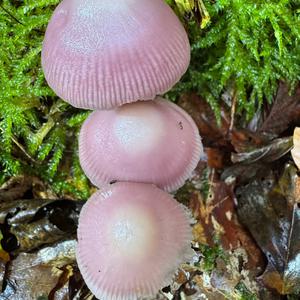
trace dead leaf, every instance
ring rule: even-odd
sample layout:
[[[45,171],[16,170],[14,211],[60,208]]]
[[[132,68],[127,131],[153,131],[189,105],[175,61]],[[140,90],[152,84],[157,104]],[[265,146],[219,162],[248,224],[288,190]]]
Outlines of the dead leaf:
[[[216,148],[206,148],[204,149],[207,156],[207,164],[210,168],[221,169],[224,167],[225,161],[225,155],[224,151],[222,151]]]
[[[75,233],[76,231],[79,213],[83,203],[69,200],[45,200],[33,199],[31,200],[18,200],[0,204],[0,226],[3,236],[1,243],[3,249],[14,254],[30,251],[46,244],[54,243]]]
[[[267,177],[260,179],[255,179],[247,185],[237,189],[238,205],[238,211],[241,221],[245,224],[264,253],[268,261],[267,267],[260,279],[265,285],[281,294],[291,294],[299,292],[300,282],[300,210],[296,201],[291,201],[291,196],[290,189],[287,189],[286,178],[294,178],[287,175],[290,171],[290,167],[286,167],[281,180],[277,183],[276,177],[271,170]],[[295,185],[291,181],[289,187]]]
[[[198,222],[193,227],[193,233],[194,241],[195,241],[201,244],[207,245],[208,243],[206,235],[202,224]]]
[[[194,298],[196,299],[215,300],[226,300],[227,298],[222,292],[215,290],[208,288],[210,287],[205,287],[205,284],[202,276],[198,275],[193,278],[193,279],[199,290],[197,293],[198,298]]]
[[[227,184],[214,175],[210,180],[210,191],[208,194],[207,199],[204,199],[200,192],[196,190],[191,193],[190,198],[190,207],[197,222],[193,227],[193,233],[195,242],[208,245],[212,247],[216,246],[216,238],[223,248],[229,250],[244,247],[249,256],[248,261],[248,267],[252,268],[254,273],[257,275],[261,271],[261,267],[263,263],[263,258],[261,252],[252,239],[238,221],[235,208],[234,200],[233,185],[231,184]]]
[[[45,205],[52,202],[54,200],[33,199],[28,200],[18,200],[6,202],[4,203],[0,203],[0,224],[4,224],[7,220],[8,225],[15,224],[23,224],[31,221],[34,216],[39,209]]]
[[[230,117],[227,112],[223,108],[221,115],[221,125],[219,126],[216,120],[215,115],[208,103],[203,99],[195,94],[183,94],[179,100],[178,105],[180,106],[189,113],[196,123],[199,129],[200,134],[202,138],[204,146],[213,148],[220,147],[230,147],[229,141],[226,138],[228,134],[230,125]]]
[[[232,151],[241,152],[252,150],[266,143],[269,139],[269,138],[259,133],[249,131],[251,130],[243,129],[231,128],[230,112],[227,107],[220,102],[221,110],[221,119],[220,124],[217,123],[215,115],[208,103],[203,99],[195,94],[184,94],[179,100],[178,104],[190,114],[198,127],[204,146],[208,148],[215,148],[219,151],[223,152],[223,158],[225,161],[229,161],[228,156]]]
[[[19,176],[13,177],[3,184],[0,188],[0,202],[7,201],[11,201],[19,199],[23,199],[23,197],[29,198],[48,199],[55,199],[58,197],[51,190],[47,189],[45,184],[41,180],[36,177],[21,175]]]
[[[8,266],[6,273],[6,286],[4,290],[0,295],[0,300],[9,299],[19,300],[30,299],[37,299],[44,296],[48,299],[48,295],[56,286],[60,278],[63,274],[63,267],[67,265],[75,263],[75,240],[67,240],[51,246],[41,249],[35,253],[22,253],[14,260]]]
[[[266,170],[269,170],[269,164],[265,163],[257,162],[259,163],[245,164],[241,163],[237,163],[231,166],[226,168],[222,173],[221,176],[221,180],[225,181],[226,182],[231,182],[235,181],[237,186],[238,185],[246,183],[247,183],[257,176],[262,177]]]
[[[68,289],[69,291],[68,296],[70,297],[66,300],[72,299],[73,300],[96,300],[96,299],[89,290],[86,285],[81,275],[77,266],[74,266],[73,270],[74,274],[70,277]]]
[[[281,82],[279,86],[275,100],[270,112],[258,132],[270,134],[274,136],[278,136],[286,130],[288,129],[288,127],[294,124],[299,126],[300,114],[300,86],[297,87],[293,95],[289,95],[289,86],[285,83]]]
[[[3,285],[5,273],[5,269],[6,261],[3,261],[0,257],[0,291],[2,291],[4,287]]]
[[[69,280],[72,275],[73,277],[73,267],[70,265],[66,265],[59,269],[63,272],[62,273],[54,289],[52,289],[48,296],[49,299],[58,300],[68,300],[69,288]]]
[[[9,253],[5,251],[2,247],[1,242],[3,238],[3,235],[1,231],[0,232],[0,262],[7,263],[10,259],[10,257]]]
[[[269,137],[263,135],[256,132],[251,132],[250,130],[244,129],[237,129],[233,128],[229,135],[231,144],[235,151],[239,153],[242,152],[248,152],[260,147],[265,144],[266,144],[270,141]]]
[[[283,169],[283,173],[279,180],[277,186],[273,190],[280,194],[287,199],[288,203],[292,206],[297,203],[299,202],[299,187],[300,179],[298,175],[298,171],[296,167],[294,165],[287,163]]]
[[[2,185],[0,188],[0,202],[3,201],[10,201],[22,198],[25,193],[32,187],[32,178],[28,176],[15,176],[17,177],[13,177]]]
[[[238,277],[236,272],[232,272],[232,270],[228,269],[228,261],[227,264],[224,260],[220,259],[217,259],[216,263],[216,267],[213,271],[210,278],[212,286],[217,289],[223,292],[230,294],[232,294],[235,288],[235,287],[240,281],[242,277],[241,274],[238,274]]]
[[[231,159],[233,163],[243,163],[247,164],[254,163],[259,161],[264,162],[272,162],[278,159],[290,151],[293,145],[292,139],[290,136],[285,138],[281,138],[274,140],[270,143],[268,145],[264,145],[251,151],[242,153],[231,153]]]

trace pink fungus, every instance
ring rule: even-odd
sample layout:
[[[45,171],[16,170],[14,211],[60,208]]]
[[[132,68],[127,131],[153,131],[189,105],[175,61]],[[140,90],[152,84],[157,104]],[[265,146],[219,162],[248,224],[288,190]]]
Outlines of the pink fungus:
[[[129,102],[152,99],[157,95],[168,91],[181,77],[185,72],[188,66],[190,58],[190,48],[188,38],[184,28],[172,10],[161,0],[63,0],[55,10],[47,28],[42,51],[42,64],[47,82],[57,95],[75,107],[94,109],[109,109]]]
[[[82,126],[79,138],[79,157],[82,168],[91,181],[98,187],[114,181],[122,181],[152,183],[167,191],[173,191],[182,186],[196,167],[203,152],[201,140],[195,123],[187,113],[175,104],[161,98],[154,101],[142,101],[121,106],[114,110],[93,112]]]
[[[113,299],[132,300],[154,295],[159,289],[169,284],[173,276],[180,264],[191,259],[194,252],[190,249],[191,234],[190,219],[183,206],[179,204],[168,194],[150,184],[130,183],[116,183],[94,194],[83,207],[79,218],[78,241],[76,253],[78,265],[86,284],[97,298],[109,300]]]

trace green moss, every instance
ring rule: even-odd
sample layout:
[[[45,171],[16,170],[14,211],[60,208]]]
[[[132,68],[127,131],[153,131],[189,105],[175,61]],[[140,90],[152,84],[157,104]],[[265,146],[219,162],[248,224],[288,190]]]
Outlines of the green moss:
[[[236,287],[236,289],[240,295],[239,300],[257,300],[258,298],[255,294],[249,291],[245,285],[241,281]]]
[[[229,87],[233,89],[232,95],[236,96],[239,113],[245,113],[248,118],[252,116],[256,109],[260,108],[264,100],[271,102],[280,80],[288,82],[292,89],[300,78],[300,48],[299,44],[300,30],[300,4],[299,0],[290,1],[286,0],[274,0],[270,1],[254,0],[223,0],[211,1],[205,0],[205,4],[211,19],[210,25],[201,30],[195,21],[191,21],[187,24],[192,46],[192,60],[189,70],[181,83],[176,86],[171,96],[177,96],[183,91],[193,90],[200,94],[210,103],[214,110],[218,115],[220,95]]]
[[[46,295],[42,295],[44,296],[40,296],[35,300],[48,300],[48,296]]]
[[[61,194],[69,193],[80,198],[87,198],[89,187],[87,181],[81,170],[78,162],[76,145],[74,141],[80,127],[87,114],[71,107],[56,97],[46,83],[41,69],[40,60],[41,47],[46,26],[54,8],[60,0],[41,0],[11,1],[5,0],[1,2],[0,13],[0,86],[1,90],[0,101],[0,183],[9,177],[19,174],[26,174],[37,175],[51,184],[55,191]]]
[[[202,269],[207,272],[213,271],[216,267],[216,263],[218,258],[225,260],[226,260],[226,256],[224,251],[221,246],[217,245],[213,247],[212,247],[205,245],[200,245],[200,251],[203,257],[201,267],[202,265]]]
[[[71,107],[56,97],[45,82],[40,63],[41,46],[45,29],[52,12],[60,0],[1,0],[0,5],[0,122],[0,183],[10,177],[19,174],[37,175],[46,181],[61,195],[67,193],[80,198],[86,198],[89,192],[89,185],[80,168],[77,157],[76,138],[79,128],[88,113]],[[234,89],[240,114],[250,117],[264,100],[271,101],[279,80],[287,81],[292,88],[299,79],[299,35],[299,1],[276,0],[268,1],[221,0],[197,2],[195,7],[202,7],[197,21],[193,18],[190,9],[180,5],[181,0],[167,0],[186,24],[192,45],[192,59],[190,68],[182,80],[167,96],[175,100],[183,91],[195,91],[205,97],[218,116],[220,94],[229,87]]]

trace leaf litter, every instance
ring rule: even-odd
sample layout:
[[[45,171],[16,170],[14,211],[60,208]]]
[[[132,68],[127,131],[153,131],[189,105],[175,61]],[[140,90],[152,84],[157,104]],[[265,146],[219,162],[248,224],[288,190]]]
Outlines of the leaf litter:
[[[219,124],[215,119],[213,112],[203,99],[194,94],[183,95],[179,101],[180,105],[191,114],[198,126],[205,147],[206,159],[200,162],[191,179],[175,195],[178,200],[190,208],[194,218],[192,247],[195,251],[195,256],[192,262],[182,265],[171,284],[160,291],[155,299],[183,300],[188,299],[240,299],[245,300],[264,299],[283,299],[281,295],[287,295],[293,299],[298,299],[300,290],[300,207],[300,181],[297,169],[290,154],[293,145],[292,134],[295,126],[300,126],[300,110],[299,87],[294,95],[289,95],[287,86],[282,83],[279,87],[273,106],[257,112],[254,118],[249,122],[237,117],[232,122],[232,112],[229,99],[221,105],[221,118]],[[75,257],[76,231],[78,218],[83,202],[66,198],[62,199],[37,178],[20,176],[11,179],[0,188],[0,300],[8,299],[25,300],[37,299],[42,300],[95,299],[84,283],[76,264]]]

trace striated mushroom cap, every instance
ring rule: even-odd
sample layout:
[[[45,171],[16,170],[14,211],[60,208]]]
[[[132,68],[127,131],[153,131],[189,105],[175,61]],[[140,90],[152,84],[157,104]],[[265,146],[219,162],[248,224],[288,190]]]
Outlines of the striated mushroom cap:
[[[153,99],[156,95],[165,93],[178,81],[185,72],[188,66],[190,58],[190,48],[188,38],[184,28],[174,13],[163,0],[63,0],[56,9],[47,28],[42,50],[42,64],[47,82],[57,95],[75,107],[93,109],[110,109],[123,104],[140,100]]]
[[[83,207],[79,218],[78,239],[76,254],[78,265],[86,284],[96,297],[100,299],[111,300],[115,299],[130,300],[153,295],[161,288],[169,284],[173,276],[180,264],[192,258],[193,252],[190,247],[190,242],[192,237],[189,217],[183,206],[179,204],[168,194],[150,184],[130,183],[116,183],[105,189],[94,194]]]
[[[166,100],[160,98],[154,101],[138,102],[124,105],[114,110],[106,111],[96,111],[92,113],[82,126],[79,138],[79,157],[82,168],[94,185],[99,186],[115,181],[124,181],[152,183],[167,191],[173,191],[182,186],[196,167],[203,152],[201,140],[196,125],[189,115],[178,106]]]

